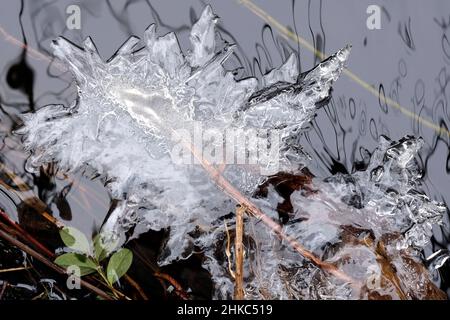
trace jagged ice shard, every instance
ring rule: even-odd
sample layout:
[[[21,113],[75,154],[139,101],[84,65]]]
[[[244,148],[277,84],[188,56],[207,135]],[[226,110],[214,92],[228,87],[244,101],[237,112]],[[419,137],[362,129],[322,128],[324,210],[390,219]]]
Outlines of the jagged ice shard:
[[[244,128],[279,130],[282,151],[277,162],[297,168],[301,164],[294,139],[299,129],[313,117],[319,103],[328,97],[332,83],[338,78],[351,49],[346,47],[308,73],[297,76],[296,58],[293,54],[279,70],[274,70],[263,78],[265,87],[257,91],[258,83],[255,77],[236,81],[231,73],[225,70],[221,64],[232,54],[233,46],[226,46],[217,53],[215,25],[217,19],[208,5],[192,29],[190,37],[193,49],[184,56],[173,32],[157,38],[154,24],[145,31],[143,48],[138,46],[139,38],[131,37],[106,64],[101,60],[91,39],[87,38],[82,49],[61,38],[53,42],[55,56],[66,64],[77,82],[79,98],[72,106],[50,105],[24,117],[25,146],[34,151],[29,161],[32,168],[47,162],[57,161],[62,169],[73,170],[87,164],[109,178],[108,187],[113,197],[123,201],[103,227],[118,237],[131,226],[140,222],[143,228],[161,229],[170,226],[174,235],[177,227],[184,229],[195,226],[187,221],[207,224],[218,216],[214,214],[216,204],[227,200],[218,193],[210,207],[205,199],[211,197],[211,183],[202,174],[198,166],[187,167],[174,165],[169,153],[174,144],[172,133],[179,129],[186,129],[194,122],[200,122],[204,127],[222,130]],[[244,191],[250,190],[256,186],[260,176],[228,165],[223,174]],[[171,236],[174,241],[171,250],[179,254],[187,243]]]
[[[236,141],[245,139],[245,130],[257,131],[256,139],[264,140],[266,132],[276,133],[277,140],[275,153],[267,161],[244,165],[228,163],[221,167],[222,175],[247,196],[269,175],[279,171],[296,173],[303,167],[308,157],[301,149],[299,138],[302,130],[314,116],[317,110],[329,97],[332,85],[342,72],[350,52],[350,45],[344,48],[308,72],[299,75],[296,56],[292,53],[283,66],[266,74],[260,82],[255,78],[236,80],[232,72],[224,69],[223,64],[233,53],[233,46],[222,42],[215,30],[216,17],[208,5],[190,32],[191,49],[184,54],[173,32],[158,38],[153,24],[145,32],[143,40],[133,37],[129,38],[107,62],[102,61],[91,39],[87,38],[82,49],[61,37],[53,43],[54,53],[68,68],[74,77],[78,88],[78,99],[70,106],[50,105],[24,117],[24,127],[20,130],[25,136],[24,145],[33,152],[28,161],[28,168],[37,168],[44,163],[57,162],[60,168],[69,171],[78,170],[87,165],[108,178],[106,185],[112,197],[121,201],[103,225],[102,232],[108,241],[121,246],[127,239],[124,234],[132,228],[131,239],[150,229],[157,230],[170,227],[170,236],[160,260],[163,264],[190,254],[194,245],[205,249],[207,257],[205,264],[217,283],[228,284],[217,290],[216,297],[224,297],[232,293],[232,284],[225,274],[226,267],[220,265],[208,251],[223,226],[217,226],[218,218],[234,209],[235,203],[215,186],[211,178],[198,163],[180,164],[173,160],[173,149],[180,144],[191,146],[192,140],[186,141],[184,133],[192,133],[199,125],[220,132],[234,132]],[[277,275],[277,260],[262,246],[262,259],[266,261],[269,284],[280,288],[282,280]],[[224,142],[210,137],[203,148],[213,147]],[[194,239],[191,234],[197,226],[202,226],[203,235]],[[417,201],[417,196],[408,193],[409,202]],[[366,205],[376,206],[379,199],[374,199]],[[422,243],[424,239],[411,238],[410,241]],[[247,153],[257,152],[251,145]],[[276,297],[290,297],[284,293]],[[262,297],[261,293],[255,293],[255,297]],[[260,237],[270,236],[260,232]],[[300,234],[304,231],[293,229]],[[256,286],[255,280],[249,284]],[[415,233],[416,238],[422,233]]]

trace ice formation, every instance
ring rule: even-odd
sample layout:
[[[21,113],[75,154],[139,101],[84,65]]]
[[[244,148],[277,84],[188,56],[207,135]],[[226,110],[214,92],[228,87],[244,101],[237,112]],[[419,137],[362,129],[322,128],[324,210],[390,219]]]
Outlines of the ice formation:
[[[352,174],[339,174],[326,179],[314,178],[311,174],[287,175],[271,178],[264,187],[264,197],[257,200],[259,205],[276,220],[281,208],[290,208],[289,220],[284,226],[285,233],[295,236],[302,245],[326,262],[330,262],[354,278],[357,287],[328,275],[305,259],[300,258],[296,252],[258,221],[248,220],[246,224],[247,238],[246,291],[248,298],[307,299],[412,298],[441,298],[446,297],[432,284],[429,274],[422,264],[420,252],[430,239],[432,226],[441,223],[446,209],[443,204],[430,200],[426,195],[416,191],[420,184],[421,174],[415,156],[423,143],[422,139],[407,136],[396,143],[382,136],[379,146],[372,155],[366,169]],[[218,297],[227,298],[233,285],[226,271],[227,260],[216,253],[221,251],[214,248],[208,251],[209,259],[207,265],[223,290],[217,292]],[[286,199],[274,189],[286,190],[289,179],[298,185]],[[225,242],[223,230],[217,230],[215,243]],[[391,265],[395,265],[395,271],[388,271]],[[444,252],[440,264],[447,257]]]
[[[231,73],[223,68],[222,63],[232,54],[233,46],[226,46],[217,52],[215,25],[217,19],[208,5],[192,29],[190,36],[192,48],[185,56],[182,52],[174,32],[157,38],[154,24],[145,31],[143,48],[138,38],[132,36],[106,64],[101,60],[91,39],[86,38],[83,50],[61,37],[53,43],[55,55],[66,64],[77,82],[79,99],[70,106],[50,105],[24,117],[25,146],[34,151],[27,164],[33,169],[46,162],[56,161],[62,169],[73,170],[88,165],[108,177],[108,187],[113,197],[123,201],[109,218],[103,229],[116,236],[123,237],[124,231],[137,224],[140,232],[147,228],[157,229],[171,227],[172,235],[169,245],[171,258],[177,257],[188,243],[181,238],[196,224],[208,225],[224,211],[221,202],[228,203],[227,198],[217,192],[199,166],[176,165],[169,154],[177,141],[175,133],[180,129],[189,130],[197,124],[220,131],[243,129],[270,129],[276,131],[281,141],[279,157],[270,162],[296,168],[301,166],[301,155],[295,142],[295,135],[314,115],[318,104],[329,96],[331,84],[338,78],[351,48],[344,48],[308,73],[296,77],[296,58],[293,54],[281,69],[273,71],[264,77],[265,87],[257,91],[258,81],[254,78],[236,81]],[[222,174],[245,191],[252,190],[261,178],[258,170],[248,171],[234,165],[227,165]]]
[[[233,46],[222,43],[215,30],[216,17],[208,5],[190,31],[191,50],[183,53],[173,32],[157,38],[154,24],[146,30],[143,41],[133,36],[106,62],[102,62],[91,39],[87,38],[82,49],[61,37],[53,43],[55,56],[64,62],[75,78],[78,88],[78,99],[70,106],[50,105],[24,117],[25,146],[32,152],[27,165],[31,170],[49,162],[57,162],[62,170],[78,170],[88,165],[108,179],[106,185],[112,197],[121,201],[102,227],[103,235],[119,246],[127,240],[126,233],[134,237],[150,229],[170,228],[170,236],[160,262],[164,264],[190,254],[194,245],[205,251],[205,266],[211,273],[216,285],[215,297],[229,297],[233,290],[232,280],[227,272],[226,259],[217,258],[214,248],[224,242],[224,226],[219,217],[234,210],[234,203],[215,186],[211,178],[198,163],[185,164],[174,161],[172,151],[180,144],[192,147],[192,140],[186,140],[184,133],[190,134],[199,125],[220,132],[237,132],[234,140],[245,141],[244,130],[254,130],[257,140],[264,140],[267,132],[276,133],[277,140],[268,143],[276,146],[276,154],[250,165],[213,163],[231,183],[248,196],[274,171],[298,173],[307,159],[298,142],[301,131],[314,115],[318,107],[329,98],[332,84],[339,77],[351,49],[347,46],[308,72],[298,75],[296,55],[291,55],[284,65],[265,75],[260,83],[254,77],[235,81],[232,72],[225,70],[222,64],[233,52]],[[310,212],[309,220],[304,223],[292,223],[284,228],[295,237],[316,253],[324,244],[339,240],[340,226],[347,224],[373,231],[376,238],[387,232],[405,232],[396,250],[414,245],[423,246],[428,238],[431,224],[440,221],[443,208],[414,190],[418,172],[411,161],[422,142],[411,138],[394,146],[382,139],[380,147],[374,154],[367,170],[346,176],[335,176],[324,182],[314,181],[328,198],[306,198],[301,191],[295,192],[291,199],[295,215]],[[350,291],[347,284],[320,285],[311,293],[309,283],[331,281],[313,265],[300,257],[254,219],[245,222],[253,247],[248,248],[246,296],[256,298],[349,297]],[[270,192],[272,198],[255,200],[272,218],[277,219],[276,205],[280,199],[275,192]],[[223,145],[223,141],[210,136],[206,141],[206,149]],[[374,273],[378,270],[374,264],[366,262]],[[258,152],[253,144],[246,152]],[[201,230],[195,237],[193,233],[199,225]],[[264,288],[276,294],[271,296]]]

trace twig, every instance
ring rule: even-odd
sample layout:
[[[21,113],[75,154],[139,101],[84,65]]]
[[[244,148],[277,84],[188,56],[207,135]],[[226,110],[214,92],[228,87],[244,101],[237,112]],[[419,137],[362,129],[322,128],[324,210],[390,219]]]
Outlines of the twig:
[[[224,221],[225,230],[227,238],[226,244],[225,253],[227,257],[228,265],[228,269],[233,279],[235,279],[235,274],[232,267],[231,256],[231,252],[230,247],[231,239],[230,235],[226,221]]]
[[[41,293],[37,295],[30,299],[32,300],[32,301],[40,299],[46,294],[46,291],[45,291],[41,292]]]
[[[236,211],[236,224],[235,247],[236,265],[235,276],[235,289],[234,296],[235,300],[244,300],[243,279],[243,257],[244,253],[243,248],[243,238],[244,228],[243,219],[245,208],[239,205],[238,204]]]
[[[9,218],[9,215],[5,213],[1,208],[0,210],[0,217],[1,217],[13,228],[18,231],[17,234],[22,239],[31,243],[38,249],[47,256],[51,258],[55,258],[55,254],[48,249],[41,243],[35,238],[32,236],[18,224]]]
[[[11,236],[7,233],[0,229],[0,237],[2,238],[39,261],[48,267],[61,274],[67,274],[66,270],[60,267],[53,263],[44,256],[39,253],[25,244]],[[101,297],[107,300],[113,300],[107,293],[100,289],[92,285],[86,281],[82,279],[77,277],[77,278],[82,286],[96,294]]]
[[[18,271],[27,270],[31,268],[29,267],[19,267],[15,268],[11,268],[5,269],[0,270],[0,273],[5,273]]]
[[[128,281],[131,286],[133,286],[142,298],[144,300],[149,300],[148,296],[145,293],[138,283],[131,277],[128,275],[126,273],[124,277],[126,281]]]
[[[171,277],[160,272],[160,268],[155,264],[150,261],[143,256],[140,249],[136,246],[133,250],[134,255],[143,262],[145,266],[149,268],[152,272],[153,276],[155,276],[160,283],[164,289],[164,295],[166,295],[166,288],[165,284],[163,280],[167,280],[168,281],[176,288],[175,293],[182,299],[186,299],[190,296],[188,294],[176,280]],[[166,276],[168,277],[163,277]]]
[[[333,275],[342,280],[350,283],[354,286],[358,286],[358,281],[357,281],[345,273],[338,269],[335,265],[323,261],[305,248],[293,237],[285,234],[281,226],[256,206],[253,202],[243,195],[228,180],[222,176],[221,172],[212,165],[199,153],[191,142],[187,142],[184,137],[180,136],[173,130],[172,132],[179,138],[190,151],[194,157],[198,160],[210,177],[220,189],[238,203],[245,207],[247,212],[259,219],[282,239],[288,243],[291,247],[305,258],[309,260],[318,267],[323,270],[328,272]]]
[[[35,274],[39,279],[42,279],[43,277],[42,273],[36,268],[34,267],[29,255],[28,257],[27,255],[26,260],[26,261],[29,266],[28,270],[26,271],[31,270],[28,272],[30,277],[31,277],[33,282],[37,285],[37,283],[34,277]],[[69,295],[68,293],[63,291],[58,285],[59,284],[54,283],[53,285],[52,283],[52,289],[58,292],[63,297],[67,299]],[[44,290],[48,295],[48,291],[44,283],[40,282],[42,285]]]
[[[156,277],[156,278],[160,284],[162,286],[163,290],[164,299],[167,299],[167,286],[163,279]]]
[[[0,210],[0,216],[2,216],[9,222],[10,226],[8,226],[0,222],[0,230],[4,230],[4,231],[14,235],[26,241],[32,241],[32,243],[46,254],[49,258],[53,259],[57,256],[48,250],[44,245],[30,235],[24,230],[16,223],[9,219],[7,214]],[[130,300],[127,296],[115,288],[107,286],[105,282],[98,282],[112,291],[115,296]],[[64,227],[59,221],[55,219],[56,223],[54,224],[59,228]],[[96,281],[96,279],[90,276],[86,276],[92,281]]]
[[[172,136],[181,142],[183,146],[189,150],[194,157],[207,173],[212,181],[215,182],[216,186],[225,193],[237,203],[243,205],[248,213],[253,215],[265,224],[283,240],[289,244],[292,248],[321,269],[329,273],[346,282],[348,282],[355,286],[360,285],[357,281],[345,273],[338,269],[335,265],[323,261],[305,248],[293,237],[285,234],[281,226],[267,215],[245,196],[224,177],[221,172],[222,168],[217,169],[206,159],[205,159],[200,151],[196,149],[195,145],[184,136],[169,126],[165,125],[161,119],[157,119],[154,124],[157,125],[162,132],[170,132]],[[134,119],[138,119],[134,111],[124,106],[124,110],[128,112]]]
[[[163,279],[167,281],[175,288],[176,292],[180,293],[179,295],[182,299],[187,300],[188,300],[188,296],[187,295],[184,291],[182,287],[174,278],[169,275],[164,273],[157,272],[153,275],[155,276],[158,278],[159,278]]]
[[[0,292],[0,300],[2,300],[4,293],[8,285],[8,282],[6,281],[4,281],[2,287],[1,291]]]

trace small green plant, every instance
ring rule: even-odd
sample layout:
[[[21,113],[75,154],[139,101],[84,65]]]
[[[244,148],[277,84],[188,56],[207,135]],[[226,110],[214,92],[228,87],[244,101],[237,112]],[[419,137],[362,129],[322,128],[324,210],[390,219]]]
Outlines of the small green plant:
[[[64,227],[60,229],[60,236],[65,245],[73,251],[60,255],[55,259],[55,263],[60,266],[66,268],[75,266],[79,268],[80,272],[79,276],[84,276],[96,272],[104,283],[110,288],[113,293],[116,297],[118,292],[113,286],[128,270],[132,264],[133,256],[132,252],[126,248],[122,248],[114,252],[109,259],[108,263],[104,263],[110,251],[105,246],[100,235],[97,235],[93,240],[93,245],[91,245],[83,233],[75,228],[71,227]],[[104,265],[106,265],[106,272],[104,266]]]

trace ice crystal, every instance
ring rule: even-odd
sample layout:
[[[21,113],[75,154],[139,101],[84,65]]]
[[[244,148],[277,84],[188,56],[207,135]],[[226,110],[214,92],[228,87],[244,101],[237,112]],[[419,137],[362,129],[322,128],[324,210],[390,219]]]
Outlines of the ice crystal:
[[[443,204],[430,199],[424,194],[417,191],[420,184],[421,173],[415,157],[423,143],[422,139],[407,136],[396,143],[382,136],[379,146],[373,153],[366,169],[349,174],[339,174],[325,179],[304,175],[291,177],[295,181],[303,182],[301,188],[292,192],[287,200],[273,188],[276,184],[281,190],[288,187],[279,186],[289,177],[281,177],[268,186],[264,198],[254,199],[274,220],[278,218],[277,208],[286,201],[291,205],[289,220],[283,227],[285,233],[294,237],[308,250],[325,261],[333,264],[354,279],[353,285],[331,277],[305,259],[257,220],[251,219],[246,221],[247,246],[245,286],[246,298],[265,299],[354,299],[385,296],[391,298],[419,298],[430,297],[431,292],[436,292],[436,297],[442,297],[441,293],[432,285],[429,275],[420,258],[420,250],[430,241],[432,225],[441,223],[446,209]],[[227,271],[227,260],[216,253],[225,251],[212,247],[206,251],[207,261],[205,265],[211,272],[218,287],[216,298],[229,298],[233,285]],[[441,252],[429,258],[439,267],[448,260],[448,252]],[[215,242],[225,246],[226,240],[224,229],[215,231]],[[395,265],[395,271],[388,272],[390,265]]]
[[[360,213],[351,216],[352,222],[362,227],[371,229],[378,236],[388,233],[400,232],[406,234],[402,247],[413,246],[422,249],[429,241],[433,225],[441,223],[446,209],[444,204],[431,200],[424,194],[418,191],[422,174],[415,157],[424,143],[422,139],[406,136],[396,143],[383,136],[380,139],[380,144],[373,154],[366,170],[357,172],[351,175],[338,174],[326,180],[332,187],[329,194],[339,198],[351,208],[354,213],[358,211],[353,209],[363,209],[364,214]]]
[[[68,68],[73,75],[78,87],[78,98],[71,106],[51,105],[42,108],[35,113],[25,115],[22,132],[26,135],[24,143],[33,152],[28,162],[28,168],[36,168],[44,163],[57,162],[63,170],[76,170],[88,165],[107,178],[107,185],[112,197],[121,200],[120,204],[112,213],[103,227],[104,234],[119,240],[118,246],[125,241],[125,232],[135,226],[134,235],[149,229],[170,228],[171,234],[163,262],[180,257],[190,242],[188,233],[198,225],[209,225],[223,213],[233,209],[231,201],[217,190],[199,165],[187,165],[174,162],[171,152],[180,138],[179,130],[190,132],[200,123],[204,127],[220,131],[259,130],[273,130],[279,138],[277,153],[266,162],[258,163],[251,169],[233,164],[224,166],[223,175],[244,192],[251,192],[264,176],[264,170],[273,173],[271,166],[287,171],[301,168],[305,159],[297,142],[300,130],[313,117],[318,106],[329,97],[331,86],[341,73],[351,48],[346,47],[307,73],[298,75],[296,56],[291,55],[284,66],[269,73],[263,79],[263,88],[257,91],[258,81],[254,77],[235,81],[232,72],[225,70],[222,64],[233,52],[233,46],[219,42],[215,29],[216,17],[208,5],[192,28],[190,36],[192,48],[184,55],[173,32],[158,38],[154,24],[146,30],[142,41],[135,37],[129,38],[107,62],[102,61],[91,38],[87,38],[82,49],[61,37],[53,42],[54,53]],[[234,136],[238,140],[244,138],[241,133]]]

